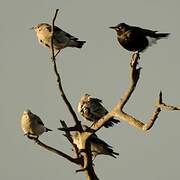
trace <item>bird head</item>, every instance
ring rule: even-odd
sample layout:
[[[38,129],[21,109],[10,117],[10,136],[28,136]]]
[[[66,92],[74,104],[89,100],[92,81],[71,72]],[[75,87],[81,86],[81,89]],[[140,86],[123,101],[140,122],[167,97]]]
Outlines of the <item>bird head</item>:
[[[124,23],[122,23],[118,24],[119,25],[108,27],[115,30],[116,30],[117,33],[122,33],[126,32],[129,26],[128,25]]]
[[[40,31],[40,30],[50,26],[49,24],[43,23],[39,23],[41,24],[37,24],[30,28],[32,30],[36,31],[36,32]]]
[[[24,113],[28,113],[26,114],[31,113],[31,110],[30,109],[26,109],[24,112]]]
[[[82,96],[78,105],[78,112],[81,112],[84,105],[84,104],[88,102],[90,97],[92,96],[86,93],[84,96]]]

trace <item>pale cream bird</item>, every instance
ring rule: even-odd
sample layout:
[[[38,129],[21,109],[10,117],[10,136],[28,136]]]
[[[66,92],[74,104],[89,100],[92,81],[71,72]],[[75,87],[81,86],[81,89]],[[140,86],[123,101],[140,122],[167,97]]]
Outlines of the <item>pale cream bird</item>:
[[[40,118],[41,117],[39,117],[35,114],[34,114],[29,110],[25,111],[24,111],[22,116],[21,119],[21,126],[22,130],[24,133],[25,136],[26,134],[28,138],[33,139],[39,139],[37,138],[45,132],[52,131],[52,130],[45,127],[44,124]]]
[[[71,47],[82,48],[83,44],[87,41],[79,41],[78,38],[75,37],[64,31],[58,27],[56,26],[54,26],[54,34],[53,45],[56,55],[63,49],[67,47]],[[51,49],[51,43],[52,33],[52,29],[51,25],[50,25],[46,23],[42,23],[35,25],[31,28],[36,32],[39,43],[46,47]]]

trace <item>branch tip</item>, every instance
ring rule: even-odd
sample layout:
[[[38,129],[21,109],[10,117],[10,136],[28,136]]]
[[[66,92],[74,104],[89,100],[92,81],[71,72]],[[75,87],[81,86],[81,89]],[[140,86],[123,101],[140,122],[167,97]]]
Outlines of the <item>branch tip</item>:
[[[88,169],[86,168],[81,168],[83,169],[79,169],[75,171],[76,173],[86,171]]]
[[[159,104],[162,104],[163,100],[162,102],[162,91],[160,91],[159,96]]]

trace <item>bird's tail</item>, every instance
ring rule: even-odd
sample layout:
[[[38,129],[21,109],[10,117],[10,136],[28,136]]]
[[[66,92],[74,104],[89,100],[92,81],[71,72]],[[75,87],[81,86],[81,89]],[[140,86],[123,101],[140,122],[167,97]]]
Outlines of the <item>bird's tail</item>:
[[[53,131],[51,129],[47,128],[46,127],[46,132],[51,131]]]
[[[105,150],[106,148],[106,154],[111,156],[115,158],[118,158],[115,156],[119,156],[119,153],[113,151],[115,150],[111,149],[113,148],[109,146],[110,147],[104,147]]]
[[[160,39],[161,38],[165,38],[169,36],[171,34],[169,33],[155,33],[154,37],[155,35],[155,38]]]
[[[82,48],[82,46],[85,45],[83,44],[87,42],[85,41],[79,41],[75,40],[77,41],[73,40],[70,42],[70,45],[71,47]]]
[[[146,29],[143,29],[143,31],[145,34],[146,35],[152,38],[160,39],[162,38],[166,38],[171,34],[169,33],[158,33],[158,31],[154,31]]]
[[[114,126],[114,124],[116,124],[120,123],[120,121],[116,119],[112,118],[110,118],[109,121],[107,121],[104,125],[105,128],[108,128]]]
[[[115,158],[118,158],[115,156],[119,156],[119,153],[113,151],[110,155]]]

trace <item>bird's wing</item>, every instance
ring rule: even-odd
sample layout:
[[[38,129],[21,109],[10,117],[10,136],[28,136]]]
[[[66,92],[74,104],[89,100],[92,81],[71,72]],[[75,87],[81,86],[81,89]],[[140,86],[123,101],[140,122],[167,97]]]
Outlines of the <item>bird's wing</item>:
[[[127,37],[127,39],[131,39],[138,38],[143,36],[144,38],[145,33],[144,29],[143,29],[139,27],[131,26],[131,27],[128,31],[127,30],[125,34]]]
[[[92,113],[95,117],[96,115],[96,120],[100,119],[102,117],[108,113],[108,112],[105,108],[100,102],[103,102],[98,100],[100,99],[92,99],[90,102],[90,113]]]
[[[150,29],[145,29],[138,27],[133,27],[133,31],[135,31],[141,33],[142,33],[146,36],[148,36],[152,37],[159,31],[148,30]]]
[[[32,118],[39,124],[44,126],[44,124],[40,118],[40,117],[35,114],[32,113]]]
[[[147,36],[154,38],[156,37],[156,33],[159,31],[154,31],[146,29],[142,29],[143,33]]]
[[[90,139],[90,142],[96,144],[98,144],[104,147],[111,148],[113,147],[111,146],[101,139],[97,137],[99,136],[95,135],[97,134],[93,134]]]
[[[54,30],[54,35],[57,41],[61,42],[59,43],[63,42],[64,44],[64,41],[69,40],[77,40],[79,39],[75,37],[68,33],[57,27],[55,27]]]
[[[99,103],[102,103],[102,100],[97,98],[89,97],[89,100],[92,101]]]

